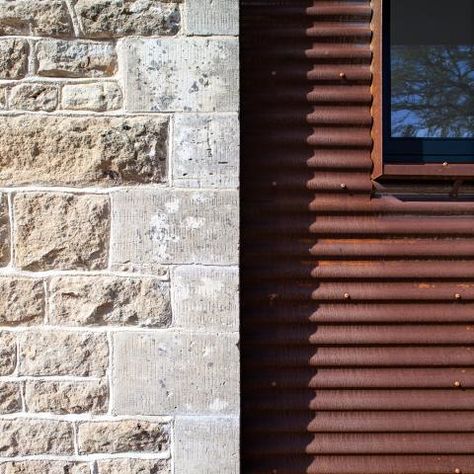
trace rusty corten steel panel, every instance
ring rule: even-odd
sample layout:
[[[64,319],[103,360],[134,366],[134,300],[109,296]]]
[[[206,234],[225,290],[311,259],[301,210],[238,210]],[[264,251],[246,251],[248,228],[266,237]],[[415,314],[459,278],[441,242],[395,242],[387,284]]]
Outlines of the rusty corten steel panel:
[[[242,8],[242,380],[243,395],[242,473],[289,474],[474,474],[474,199],[453,200],[433,185],[410,181],[394,189],[377,187],[372,180],[372,74],[382,73],[371,69],[371,1],[324,1],[246,0]]]

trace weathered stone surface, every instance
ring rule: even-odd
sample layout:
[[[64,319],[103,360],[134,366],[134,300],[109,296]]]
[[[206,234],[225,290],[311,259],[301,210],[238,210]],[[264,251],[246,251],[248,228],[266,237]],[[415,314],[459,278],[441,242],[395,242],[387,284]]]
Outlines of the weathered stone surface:
[[[163,3],[154,0],[77,0],[75,9],[82,26],[85,36],[93,38],[101,38],[120,37],[128,35],[148,36],[153,35],[173,35],[179,31],[180,23],[180,12],[177,4]]]
[[[174,38],[172,39],[131,39],[126,41],[123,46],[125,83],[127,92],[126,109],[130,111],[194,111],[203,112],[210,111],[232,112],[238,110],[239,94],[238,65],[238,44],[237,39]]]
[[[28,54],[29,50],[28,41],[21,39],[10,39],[0,38],[0,79],[21,79],[26,75],[28,68]]]
[[[0,464],[0,474],[90,474],[91,470],[89,464],[85,463],[77,463],[65,461],[41,461],[29,460],[27,461],[19,461]]]
[[[62,92],[62,106],[64,109],[77,110],[87,110],[101,112],[120,109],[122,106],[122,92],[118,84],[113,82],[103,82],[92,84],[72,84],[64,86]]]
[[[134,459],[109,459],[107,460],[101,460],[97,461],[97,474],[119,474],[117,473],[126,474],[171,474],[171,464],[169,460]],[[194,471],[190,471],[186,474],[189,474]]]
[[[162,327],[171,324],[171,309],[169,284],[154,278],[136,278],[104,277],[100,277],[66,277],[54,278],[51,282],[50,289],[51,297],[50,301],[51,315],[50,320],[52,324],[81,326],[88,325],[130,325]]]
[[[15,370],[17,361],[16,338],[13,334],[5,331],[0,331],[0,376],[4,376],[12,374]]]
[[[101,334],[80,332],[35,330],[34,332],[27,332],[19,335],[20,347],[20,353],[19,374],[33,376],[59,376],[63,375],[76,376],[95,376],[99,377],[105,374],[108,364],[108,346],[106,336]]]
[[[136,191],[113,193],[112,244],[111,257],[113,266],[119,267],[127,263],[138,264],[144,267],[154,264],[182,263],[231,264],[238,262],[238,193],[233,191],[187,191],[162,189],[154,191]]]
[[[0,193],[0,266],[5,266],[9,263],[10,257],[10,227],[8,206],[7,195]]]
[[[21,193],[14,196],[15,234],[16,232],[15,251],[16,262],[19,267],[29,270],[70,269],[101,269],[107,267],[107,263],[109,224],[109,202],[107,197],[99,195],[78,195],[66,193]]]
[[[239,31],[239,0],[187,0],[185,4],[186,6],[186,25],[187,33],[198,35],[238,35]]]
[[[200,418],[196,417],[177,417],[175,421],[175,474],[203,473],[210,474],[236,474],[240,473],[239,458],[239,417]]]
[[[96,381],[60,382],[38,381],[26,381],[25,398],[28,411],[33,412],[50,412],[58,414],[77,414],[86,413],[99,414],[107,412],[108,394],[108,390],[107,386],[104,382]]]
[[[34,184],[65,185],[110,185],[136,183],[158,183],[164,180],[166,171],[168,123],[166,118],[135,117],[131,118],[34,116],[2,117],[0,124],[0,186]]]
[[[45,302],[44,285],[42,280],[38,279],[14,277],[0,277],[0,326],[11,325],[42,324],[44,317],[44,310]]]
[[[164,452],[169,449],[170,428],[169,424],[160,422],[152,422],[141,420],[122,420],[120,421],[88,422],[79,424],[78,431],[78,445],[80,454],[100,453],[119,453],[131,451],[157,453]]]
[[[175,269],[172,276],[172,286],[173,316],[174,326],[186,328],[205,328],[216,332],[227,331],[238,331],[239,325],[239,274],[237,268],[231,268],[200,266],[183,266]]]
[[[46,454],[57,455],[72,455],[74,452],[72,425],[67,422],[48,420],[42,420],[19,418],[21,419],[6,419],[0,420],[0,456],[5,457]]]
[[[10,92],[9,107],[13,109],[32,111],[41,111],[52,112],[58,107],[58,86],[47,84],[36,84],[24,83],[13,87]]]
[[[0,35],[29,35],[30,32],[37,36],[60,36],[71,35],[74,33],[70,16],[65,1],[61,0],[2,0],[0,3]]]
[[[56,77],[69,77],[73,78],[88,77],[100,77],[111,76],[115,73],[117,66],[117,59],[113,43],[99,42],[71,41],[61,40],[39,40],[35,46],[35,55],[37,66],[37,74],[41,76]]]
[[[4,110],[6,108],[7,104],[7,87],[4,87],[0,86],[0,110]]]
[[[239,123],[237,114],[214,114],[210,115],[194,114],[178,114],[175,118],[173,155],[172,157],[174,182],[181,187],[204,187],[237,188],[239,180]]]
[[[12,382],[0,382],[0,414],[8,414],[22,411],[22,405],[20,389],[20,384]]]
[[[153,334],[147,333],[117,333],[114,337],[114,354],[112,396],[114,413],[127,415],[140,414],[148,415],[191,414],[195,415],[226,414],[236,414],[239,408],[239,357],[237,345],[238,341],[237,336],[228,334],[215,335],[182,333],[170,331]]]

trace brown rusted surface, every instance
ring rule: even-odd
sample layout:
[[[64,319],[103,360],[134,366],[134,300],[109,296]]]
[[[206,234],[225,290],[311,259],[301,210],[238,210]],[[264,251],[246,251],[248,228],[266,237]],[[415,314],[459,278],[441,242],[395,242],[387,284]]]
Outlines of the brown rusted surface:
[[[242,171],[242,383],[243,393],[242,472],[253,474],[421,474],[474,473],[474,202],[472,190],[461,189],[461,198],[450,197],[451,187],[416,181],[378,185],[372,180],[373,154],[380,157],[381,143],[373,149],[373,137],[379,133],[372,109],[373,100],[379,98],[380,67],[372,55],[373,8],[380,2],[358,1],[250,1],[244,2],[242,21],[243,96]]]
[[[307,142],[314,147],[314,155],[307,163],[316,172],[307,186],[316,193],[309,207],[316,214],[310,229],[316,239],[310,253],[318,260],[313,263],[312,274],[315,280],[312,296],[316,308],[309,320],[316,324],[309,339],[314,347],[307,362],[315,370],[309,386],[316,392],[309,406],[315,413],[307,429],[316,435],[305,451],[314,455],[314,463],[305,470],[310,473],[367,474],[474,472],[474,427],[472,423],[474,412],[471,372],[474,365],[474,200],[466,198],[458,200],[430,192],[430,188],[415,181],[403,183],[401,194],[392,194],[389,186],[384,189],[372,182],[367,157],[371,152],[374,163],[373,176],[390,173],[401,177],[409,172],[405,169],[382,169],[381,113],[380,2],[332,2],[315,1],[309,15],[331,15],[332,24],[338,23],[335,15],[340,15],[342,33],[337,37],[325,27],[311,32],[316,50],[326,49],[326,55],[307,53],[314,63],[308,79],[313,88],[307,99],[315,107],[307,119],[313,130]],[[299,336],[304,330],[300,325],[274,337],[288,340],[288,349],[281,362],[290,365],[307,357]],[[422,167],[417,171],[442,176],[467,175],[468,169],[459,165],[456,170],[442,164]],[[362,32],[370,27],[371,17],[362,6],[375,8],[372,40],[361,34],[348,38],[349,22]],[[357,54],[330,54],[333,42],[340,48],[348,42]],[[368,57],[372,46],[374,54],[371,66]],[[367,108],[372,103],[372,115],[367,117]],[[320,63],[323,73],[316,73]]]

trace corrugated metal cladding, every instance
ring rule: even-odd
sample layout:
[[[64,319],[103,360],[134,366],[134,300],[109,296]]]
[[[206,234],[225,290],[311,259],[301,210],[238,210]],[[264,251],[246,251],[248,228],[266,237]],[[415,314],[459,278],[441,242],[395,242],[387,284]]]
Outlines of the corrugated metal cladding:
[[[450,199],[444,187],[419,181],[375,187],[371,179],[371,5],[369,1],[245,1],[242,5],[242,230],[242,376],[243,386],[242,473],[377,474],[474,474],[474,199],[465,193],[463,200]]]

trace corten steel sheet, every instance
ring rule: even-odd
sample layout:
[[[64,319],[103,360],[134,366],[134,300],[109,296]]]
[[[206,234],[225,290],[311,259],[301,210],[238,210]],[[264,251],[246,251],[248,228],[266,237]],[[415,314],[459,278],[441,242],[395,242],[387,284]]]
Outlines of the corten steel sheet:
[[[372,181],[372,154],[374,78],[381,76],[372,63],[372,5],[369,1],[324,1],[246,0],[242,9],[242,146],[242,382],[243,388],[242,473],[314,474],[474,474],[474,200],[465,192],[458,200],[450,196],[451,187],[408,180],[400,184],[379,185]]]

